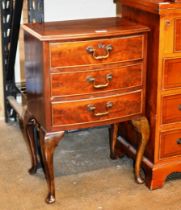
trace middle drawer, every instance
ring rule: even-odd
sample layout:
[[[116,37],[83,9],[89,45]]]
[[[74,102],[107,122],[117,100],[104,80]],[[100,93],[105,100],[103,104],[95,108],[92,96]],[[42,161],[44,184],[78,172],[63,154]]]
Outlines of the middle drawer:
[[[69,72],[57,73],[51,74],[51,96],[56,97],[61,96],[78,95],[87,94],[91,94],[97,92],[109,91],[122,89],[124,90],[129,89],[135,87],[140,87],[143,83],[143,63],[137,63],[137,64],[126,66],[121,66],[117,65],[113,67],[104,68],[104,69],[84,71],[73,72]]]

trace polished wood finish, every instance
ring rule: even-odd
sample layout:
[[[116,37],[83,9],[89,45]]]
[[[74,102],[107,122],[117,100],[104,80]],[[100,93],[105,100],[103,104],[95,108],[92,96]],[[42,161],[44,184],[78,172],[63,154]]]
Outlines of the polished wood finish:
[[[55,202],[55,191],[54,176],[53,161],[53,157],[54,151],[60,141],[63,137],[64,135],[64,131],[59,132],[55,133],[47,133],[41,126],[40,129],[40,146],[42,154],[43,159],[45,176],[47,181],[49,191],[46,199],[47,203],[49,203],[50,204]]]
[[[175,95],[164,96],[162,99],[162,109],[163,107],[161,114],[161,123],[163,124],[167,124],[172,123],[179,122],[181,118],[181,105],[180,101],[181,97],[181,94],[177,94]]]
[[[149,34],[148,39],[147,85],[146,102],[146,116],[148,117],[150,124],[150,141],[149,141],[145,151],[145,158],[149,161],[143,162],[146,174],[146,183],[149,188],[154,189],[162,187],[168,175],[175,172],[181,172],[181,166],[180,162],[181,158],[181,153],[175,139],[181,127],[180,102],[181,94],[180,73],[181,44],[181,33],[180,29],[181,11],[181,4],[162,0],[117,0],[117,9],[118,15],[140,24],[150,27],[151,31]],[[130,135],[129,128],[128,130],[129,135],[127,135],[128,145],[135,147],[138,143],[131,139],[136,135]],[[130,155],[132,152],[125,147],[125,151]],[[122,146],[126,145],[123,141]]]
[[[80,108],[80,111],[86,112],[86,116],[90,115],[91,116],[87,110],[87,106],[94,101],[102,104],[102,108],[101,112],[105,111],[105,103],[109,102],[104,100],[108,97],[111,99],[112,95],[115,102],[121,93],[125,99],[124,93],[131,93],[137,91],[141,91],[142,93],[139,112],[137,108],[136,110],[135,115],[139,114],[140,116],[144,113],[145,105],[144,97],[145,95],[145,84],[146,46],[146,33],[149,29],[147,27],[138,25],[121,18],[106,18],[102,26],[99,25],[104,21],[101,19],[93,19],[91,23],[90,20],[73,21],[74,24],[81,26],[76,30],[72,31],[72,21],[47,23],[42,26],[39,24],[30,24],[24,26],[25,32],[25,38],[26,68],[26,78],[27,90],[28,108],[33,115],[36,116],[37,121],[49,132],[67,129],[64,124],[56,123],[54,121],[54,117],[58,116],[54,111],[55,107],[62,107],[63,111],[61,115],[67,117],[68,113],[63,113],[68,109],[64,107],[65,103],[71,110],[71,103],[77,104],[76,106],[81,107],[79,104],[84,104],[86,108]],[[111,52],[109,58],[104,58],[99,61],[95,60],[95,64],[91,66],[91,63],[79,67],[75,66],[64,66],[61,68],[51,68],[50,46],[56,42],[63,45],[68,43],[73,45],[79,41],[75,40],[78,35],[80,43],[87,43],[84,47],[84,52],[80,54],[75,51],[75,55],[79,54],[79,60],[83,59],[88,56],[93,57],[87,53],[87,47],[92,46],[91,43],[102,43],[102,37],[110,41],[116,39],[116,45],[112,45],[112,52],[120,50],[119,55],[123,54],[127,55],[128,51],[131,59],[133,60],[123,62],[122,60],[112,64],[111,61],[103,65],[101,60],[108,60],[112,57]],[[82,77],[92,75],[90,69],[94,72],[99,72],[96,78],[98,82],[93,83],[88,81],[88,78],[84,78],[86,84],[90,85],[95,91],[84,93],[84,91],[87,91],[83,84],[81,92],[79,90],[82,83],[79,83],[80,79],[75,77],[73,82],[72,80],[68,81],[67,76],[74,73],[80,75],[82,71]],[[58,73],[65,79],[63,89],[64,89],[60,94],[55,97],[52,93],[54,84],[51,78]],[[93,120],[95,121],[99,121],[99,123],[89,123],[89,126],[95,126],[105,124],[111,124],[114,120],[118,121],[129,115],[129,113],[118,118],[114,113],[114,117],[102,120]],[[116,77],[128,78],[126,84],[130,83],[130,87],[121,90],[121,81],[119,86],[115,84],[110,85],[112,81],[116,80],[116,83],[119,83]],[[79,115],[77,118],[78,122],[71,126],[69,129],[87,128],[85,121],[79,122],[80,115],[74,111],[74,115]],[[104,71],[106,71],[110,69],[108,74],[112,72],[112,79],[110,79],[107,87],[99,88],[94,88],[94,86],[106,84]],[[125,41],[127,43],[127,47],[121,48],[121,39],[126,40],[133,40],[133,45]],[[96,28],[102,30],[103,27],[106,32],[102,33],[92,33]],[[131,71],[136,72],[132,76],[136,75],[132,82],[129,82],[131,78],[129,75]],[[139,85],[134,84],[134,80],[141,76]],[[75,62],[73,58],[66,57],[67,62]],[[74,92],[70,93],[71,88],[71,82],[74,83],[72,86],[75,87]],[[119,72],[125,71],[119,75],[116,70],[120,64]],[[136,68],[139,64],[141,69],[142,67],[140,74]],[[130,54],[138,53],[136,52],[140,52],[138,57]],[[59,26],[65,26],[66,23],[65,31]],[[86,38],[80,39],[82,33]],[[49,36],[49,41],[45,41],[43,40]],[[68,39],[69,36],[74,37],[74,42],[71,37]],[[70,121],[73,116],[70,113]],[[69,42],[61,41],[65,39]],[[131,118],[135,113],[131,113]],[[61,119],[65,122],[67,119]],[[89,22],[88,26],[84,25]],[[54,40],[56,36],[58,40]],[[59,61],[61,65],[61,58],[59,60]],[[59,114],[62,110],[58,110]],[[114,105],[113,106],[113,110],[115,110]],[[118,39],[120,42],[118,45]],[[134,40],[140,40],[138,42]],[[64,77],[64,72],[66,76]]]
[[[140,63],[124,66],[119,64],[113,65],[110,67],[103,66],[102,69],[91,70],[87,68],[76,71],[70,71],[70,69],[67,69],[63,72],[60,70],[51,74],[51,96],[54,97],[80,95],[102,93],[110,91],[115,91],[124,92],[129,91],[130,88],[140,88],[143,84],[143,65],[144,64]],[[71,82],[75,80],[77,82]],[[122,78],[121,80],[118,78]]]
[[[109,136],[110,144],[110,158],[113,159],[113,160],[118,158],[125,154],[123,154],[119,152],[119,154],[117,148],[119,148],[119,147],[117,139],[118,129],[119,123],[114,123],[114,125],[113,123],[109,129],[110,138]]]
[[[110,122],[114,120],[123,121],[119,118],[125,119],[123,118],[139,115],[143,112],[142,107],[143,97],[141,91],[135,91],[137,92],[132,92],[128,94],[118,95],[108,97],[91,99],[87,100],[79,100],[67,102],[58,102],[52,103],[52,126],[54,127],[58,126],[61,128],[65,129],[69,127],[73,128],[73,124],[75,127],[86,126],[92,126],[96,123]]]
[[[110,38],[124,36],[129,34],[129,36],[134,34],[139,34],[145,32],[149,30],[149,28],[139,24],[135,24],[134,22],[130,22],[129,20],[117,17],[112,18],[101,18],[77,20],[62,21],[50,22],[45,23],[47,24],[36,23],[32,23],[26,24],[22,27],[30,34],[31,34],[38,39],[42,41],[66,41],[81,40],[81,41],[90,39],[95,38],[99,39],[100,38]]]
[[[149,140],[150,134],[150,129],[148,119],[147,121],[146,117],[141,117],[143,118],[132,120],[132,124],[136,130],[141,136],[141,139],[139,145],[138,151],[139,151],[136,156],[135,167],[135,178],[138,184],[145,182],[141,175],[140,172],[140,164],[142,160],[145,149],[146,146]]]
[[[176,9],[180,9],[181,7],[181,5],[179,4],[174,4],[169,0],[144,0],[140,1],[130,0],[123,0],[125,1],[119,0],[115,0],[115,1],[117,4],[121,4],[123,6],[129,6],[127,7],[138,9],[144,12],[150,12],[150,16],[152,14],[172,14],[175,10]],[[118,16],[122,14],[119,13],[119,11],[123,9],[120,6],[118,9]],[[138,24],[141,24],[139,21]],[[137,15],[140,16],[140,14]]]
[[[166,132],[162,132],[160,138],[161,142],[160,143],[160,158],[164,158],[176,156],[180,154],[181,152],[181,129],[177,130],[169,131]]]
[[[30,150],[32,165],[30,169],[29,168],[29,173],[31,174],[35,174],[37,172],[38,166],[40,163],[38,158],[38,154],[36,149],[35,140],[31,140],[35,138],[35,134],[34,131],[35,133],[36,122],[34,118],[33,120],[33,116],[29,115],[27,110],[23,119],[22,117],[22,120],[24,124],[24,129],[22,130],[25,130],[28,143]]]
[[[181,86],[181,70],[180,72],[181,66],[181,58],[172,58],[168,59],[165,59],[164,62],[164,67],[163,85],[163,89],[180,88]]]
[[[25,25],[25,40],[27,97],[27,109],[32,114],[34,125],[38,130],[40,138],[39,142],[42,155],[42,161],[48,185],[48,195],[46,200],[49,204],[55,202],[55,190],[53,170],[53,154],[58,142],[62,139],[65,130],[85,128],[111,124],[110,139],[110,149],[112,158],[116,158],[120,156],[117,152],[117,140],[118,122],[137,119],[145,115],[146,68],[147,37],[148,27],[142,26],[121,18],[104,18],[102,19],[68,21]],[[141,145],[138,151],[135,172],[136,179],[140,181],[140,166],[145,145],[147,141],[144,130],[140,129],[142,139],[140,139]],[[31,146],[33,145],[33,137],[29,126],[28,133]],[[33,159],[33,171],[36,171],[37,165],[37,161]],[[37,154],[31,154],[35,158]]]
[[[143,57],[143,53],[142,49],[144,42],[144,38],[141,34],[140,36],[133,36],[117,38],[107,39],[103,39],[79,42],[50,43],[50,68],[63,68],[64,66],[68,67],[72,66],[87,65],[99,64],[110,63],[108,64],[122,61],[122,62],[126,61],[142,59]],[[95,59],[92,54],[87,51],[89,47],[95,50],[96,57],[103,56],[110,55],[105,59]],[[110,52],[106,51],[106,46],[111,46]],[[81,53],[82,57],[79,57]]]
[[[181,30],[180,26],[181,22],[181,19],[177,19],[176,21],[175,19],[175,44],[174,42],[175,46],[175,51],[181,51]]]

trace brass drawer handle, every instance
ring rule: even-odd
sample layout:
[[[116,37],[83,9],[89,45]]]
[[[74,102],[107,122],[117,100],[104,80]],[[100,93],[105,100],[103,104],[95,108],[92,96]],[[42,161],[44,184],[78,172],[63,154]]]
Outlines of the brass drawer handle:
[[[181,143],[181,138],[180,138],[179,139],[178,138],[176,142],[178,142],[176,143],[180,145]]]
[[[86,49],[89,54],[92,54],[93,58],[97,60],[100,60],[108,58],[110,54],[110,50],[111,52],[113,48],[112,45],[102,45],[102,44],[98,46],[100,47],[101,45],[101,48],[105,49],[105,55],[97,55],[96,51],[97,50],[90,46],[86,48],[88,49]]]
[[[105,116],[109,114],[109,111],[102,112],[98,113],[96,113],[96,109],[95,105],[90,104],[87,106],[88,110],[88,111],[93,112],[94,116],[97,117]],[[106,105],[106,109],[108,109],[112,108],[113,104],[112,102],[107,102]]]
[[[109,86],[110,82],[112,79],[112,74],[107,74],[105,78],[106,79],[106,83],[104,84],[96,84],[96,79],[94,77],[90,76],[87,77],[87,81],[90,83],[93,83],[93,87],[96,89],[99,89],[104,88]]]

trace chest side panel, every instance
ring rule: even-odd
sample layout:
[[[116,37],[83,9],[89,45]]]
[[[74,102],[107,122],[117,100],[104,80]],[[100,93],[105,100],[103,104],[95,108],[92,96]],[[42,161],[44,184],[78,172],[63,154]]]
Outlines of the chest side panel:
[[[43,92],[44,90],[43,85],[44,87],[43,78],[43,46],[42,42],[41,42],[32,36],[26,33],[25,34],[25,75],[26,83],[28,110],[35,116],[38,121],[43,125],[45,124],[45,120],[44,111],[45,113],[44,106],[44,96]]]

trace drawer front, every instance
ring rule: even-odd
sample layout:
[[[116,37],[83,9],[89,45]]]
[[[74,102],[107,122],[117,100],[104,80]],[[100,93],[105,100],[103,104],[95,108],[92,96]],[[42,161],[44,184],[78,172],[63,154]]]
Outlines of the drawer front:
[[[175,40],[174,38],[175,44],[174,42],[175,46],[175,51],[181,51],[181,26],[180,28],[181,22],[181,18],[177,19],[175,21]]]
[[[82,100],[62,102],[56,103],[52,103],[52,126],[63,126],[70,125],[83,124],[87,123],[89,124],[97,122],[104,122],[107,120],[117,119],[126,117],[141,113],[142,113],[142,91],[138,92],[131,93],[124,95],[118,95],[110,97],[90,99],[91,100]]]
[[[177,155],[181,155],[181,129],[179,130],[170,131],[162,133],[161,132],[160,139],[160,158],[165,158]]]
[[[59,68],[67,66],[71,66],[88,65],[93,64],[112,63],[122,61],[126,61],[139,59],[143,58],[143,49],[144,43],[143,45],[144,35],[136,36],[118,38],[104,39],[88,41],[77,42],[55,43],[50,43],[50,68]]]
[[[101,70],[88,71],[78,72],[69,72],[65,73],[51,74],[51,95],[55,97],[58,96],[78,95],[85,94],[89,94],[99,92],[115,90],[122,89],[128,89],[128,88],[141,86],[143,82],[143,74],[142,76],[143,70],[143,65],[139,63],[135,65],[122,67],[118,66]]]
[[[165,89],[176,88],[181,87],[181,59],[179,58],[175,59],[166,59],[164,63],[164,75],[163,79],[164,77],[163,88]]]
[[[163,124],[172,123],[176,122],[181,121],[181,94],[176,94],[178,95],[167,96],[163,97],[162,102],[162,122]]]

